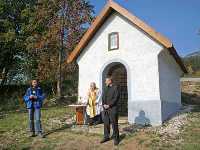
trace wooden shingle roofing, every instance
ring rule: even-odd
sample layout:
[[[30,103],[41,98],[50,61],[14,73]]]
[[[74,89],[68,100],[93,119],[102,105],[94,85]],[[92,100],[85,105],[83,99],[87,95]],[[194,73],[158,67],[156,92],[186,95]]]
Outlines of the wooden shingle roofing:
[[[96,17],[96,18],[90,27],[84,35],[78,44],[75,48],[70,54],[68,58],[66,59],[65,63],[71,63],[72,61],[78,57],[81,52],[87,45],[90,41],[101,26],[105,21],[110,14],[114,11],[115,11],[122,15],[123,16],[135,25],[140,29],[142,30],[152,38],[159,43],[169,50],[170,54],[173,56],[177,63],[183,71],[183,72],[187,73],[187,70],[184,65],[181,59],[177,53],[170,40],[168,39],[164,36],[157,32],[151,27],[141,20],[122,7],[118,4],[112,1],[108,1],[108,2],[101,12],[99,16]]]

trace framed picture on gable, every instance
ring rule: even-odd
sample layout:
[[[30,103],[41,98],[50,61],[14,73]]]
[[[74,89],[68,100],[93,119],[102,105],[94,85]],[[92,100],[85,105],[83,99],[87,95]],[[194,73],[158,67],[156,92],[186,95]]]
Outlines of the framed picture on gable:
[[[111,50],[115,50],[119,49],[119,33],[117,32],[113,32],[109,34],[108,37],[108,50],[110,51]]]

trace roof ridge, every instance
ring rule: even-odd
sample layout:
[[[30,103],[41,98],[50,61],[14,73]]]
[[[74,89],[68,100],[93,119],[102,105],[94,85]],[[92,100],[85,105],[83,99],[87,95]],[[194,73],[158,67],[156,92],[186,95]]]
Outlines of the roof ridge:
[[[68,58],[66,59],[65,63],[71,63],[81,52],[87,45],[90,41],[94,35],[99,29],[109,15],[111,14],[112,10],[114,10],[123,16],[130,21],[140,29],[142,30],[155,40],[155,41],[159,43],[169,50],[173,54],[174,58],[184,72],[188,72],[187,71],[185,67],[175,49],[173,46],[172,42],[166,37],[161,34],[154,29],[143,21],[131,13],[126,9],[121,6],[117,3],[111,0],[109,0],[100,13],[95,19],[92,23],[91,25],[75,48],[70,54]]]

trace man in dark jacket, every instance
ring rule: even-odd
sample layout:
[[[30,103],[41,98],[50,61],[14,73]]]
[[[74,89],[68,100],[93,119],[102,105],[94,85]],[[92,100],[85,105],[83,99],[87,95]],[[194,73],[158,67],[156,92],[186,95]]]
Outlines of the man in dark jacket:
[[[101,142],[102,143],[103,143],[110,140],[110,124],[112,124],[113,133],[112,137],[114,140],[114,145],[118,145],[119,143],[119,138],[118,121],[118,112],[117,107],[119,96],[119,94],[118,89],[116,85],[113,85],[112,78],[113,77],[107,77],[105,82],[106,86],[103,92],[102,99],[103,110],[102,115],[104,123],[104,137]]]

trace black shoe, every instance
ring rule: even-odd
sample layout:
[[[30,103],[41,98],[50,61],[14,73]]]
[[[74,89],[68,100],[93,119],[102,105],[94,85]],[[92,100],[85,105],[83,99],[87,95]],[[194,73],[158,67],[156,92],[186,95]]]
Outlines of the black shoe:
[[[93,126],[93,123],[89,123],[89,126]]]
[[[101,121],[96,121],[95,123],[96,125],[101,124]]]
[[[36,136],[35,133],[31,133],[30,132],[29,137],[35,137]]]
[[[45,138],[44,134],[40,133],[37,135],[41,138]]]
[[[93,126],[94,125],[95,126],[99,124],[98,122],[94,122]]]
[[[119,143],[119,140],[114,140],[114,144],[116,147]]]
[[[110,138],[103,138],[100,142],[100,143],[104,143],[110,140]]]

